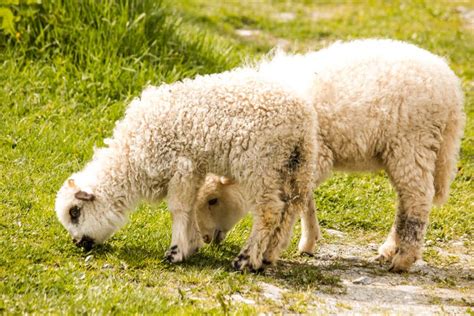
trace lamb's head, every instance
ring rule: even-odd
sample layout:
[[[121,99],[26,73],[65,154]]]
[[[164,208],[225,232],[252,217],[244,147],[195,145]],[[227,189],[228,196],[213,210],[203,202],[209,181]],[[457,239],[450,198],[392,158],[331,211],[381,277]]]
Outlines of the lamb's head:
[[[213,242],[220,243],[226,236],[226,235],[232,228],[246,213],[245,204],[243,200],[239,185],[235,183],[229,178],[212,174],[208,174],[204,183],[199,190],[195,206],[197,219],[202,238],[207,243]]]
[[[74,243],[78,246],[83,248],[87,251],[91,249],[93,245],[102,243],[108,238],[126,222],[127,218],[123,211],[119,209],[118,204],[110,202],[110,198],[90,184],[90,181],[85,181],[85,177],[80,174],[75,174],[64,183],[57,195],[55,205],[55,209],[59,220],[68,231],[72,237]]]

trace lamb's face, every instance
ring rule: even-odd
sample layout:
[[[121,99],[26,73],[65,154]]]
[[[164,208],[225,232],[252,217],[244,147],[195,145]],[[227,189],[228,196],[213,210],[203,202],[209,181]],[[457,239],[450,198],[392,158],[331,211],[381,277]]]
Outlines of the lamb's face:
[[[55,209],[59,220],[72,236],[74,244],[87,250],[90,250],[94,244],[98,244],[103,242],[108,238],[120,227],[125,223],[126,219],[122,212],[115,211],[113,205],[110,205],[101,195],[96,195],[90,187],[82,187],[71,178],[67,180],[58,192],[55,205]]]
[[[225,238],[228,231],[228,229],[224,229],[220,223],[218,214],[221,214],[221,216],[226,216],[226,208],[219,199],[219,197],[215,197],[215,194],[210,196],[205,197],[197,203],[196,211],[198,224],[202,238],[206,243],[210,243],[212,241],[219,243]]]
[[[232,228],[242,217],[241,206],[238,200],[233,198],[234,184],[231,180],[227,178],[209,174],[206,178],[205,182],[199,191],[196,203],[196,214],[199,227],[203,240],[207,243],[214,242],[219,243],[225,238],[227,234]]]

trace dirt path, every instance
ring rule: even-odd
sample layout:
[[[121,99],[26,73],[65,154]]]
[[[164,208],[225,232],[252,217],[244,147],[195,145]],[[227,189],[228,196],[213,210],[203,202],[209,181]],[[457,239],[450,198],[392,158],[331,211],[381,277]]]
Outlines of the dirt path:
[[[312,276],[322,285],[305,297],[307,313],[341,314],[368,313],[384,314],[388,313],[416,315],[447,313],[452,314],[472,314],[474,303],[474,257],[465,246],[463,242],[455,242],[442,248],[432,246],[427,248],[430,254],[437,262],[435,266],[422,262],[417,262],[410,273],[396,274],[387,272],[387,267],[371,261],[376,252],[377,244],[362,245],[348,245],[341,234],[336,242],[322,242],[316,256],[282,261],[265,273],[276,276],[277,284],[260,283],[261,296],[281,305],[283,312],[291,302],[292,289],[305,281],[305,275],[314,266],[320,275]],[[341,279],[337,284],[331,281]],[[287,312],[295,312],[290,308]],[[257,304],[264,303],[257,300]]]
[[[421,314],[431,314],[436,312],[457,313],[466,313],[468,307],[473,306],[474,300],[473,277],[473,262],[471,257],[461,253],[448,253],[443,250],[443,256],[449,256],[452,261],[455,257],[459,258],[458,262],[442,268],[433,267],[423,262],[418,262],[410,274],[393,274],[386,271],[387,267],[371,262],[370,259],[376,249],[375,245],[367,247],[339,244],[327,244],[321,246],[317,256],[308,262],[324,270],[331,267],[327,272],[333,273],[342,279],[342,292],[337,294],[318,293],[320,298],[324,300],[328,312],[359,312],[363,313],[374,312],[389,312]]]

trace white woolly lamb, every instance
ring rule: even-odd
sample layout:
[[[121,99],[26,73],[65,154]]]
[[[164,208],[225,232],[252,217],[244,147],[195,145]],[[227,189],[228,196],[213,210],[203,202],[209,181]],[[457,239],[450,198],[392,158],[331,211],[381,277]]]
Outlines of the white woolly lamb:
[[[213,174],[208,174],[204,183],[198,191],[197,198],[195,205],[198,225],[202,236],[206,243],[214,242],[219,243],[224,240],[227,234],[235,225],[247,212],[250,208],[240,186],[232,179],[226,177]],[[308,207],[304,209],[301,218],[302,233],[298,247],[300,253],[312,254],[316,241],[320,239],[320,231],[318,222],[316,216],[314,203],[312,198],[308,198]]]
[[[421,255],[421,248],[432,203],[442,203],[447,199],[450,184],[455,175],[457,158],[465,120],[463,109],[463,95],[459,80],[443,59],[411,44],[390,40],[358,40],[350,42],[334,44],[325,49],[303,55],[286,55],[281,52],[257,65],[261,74],[278,82],[313,104],[318,116],[318,127],[315,131],[319,147],[316,179],[316,186],[330,175],[332,169],[351,171],[368,171],[385,169],[398,194],[399,199],[397,216],[387,240],[379,249],[378,261],[391,261],[390,271],[406,271]],[[197,201],[199,218],[209,216],[209,208],[202,204],[210,195],[214,200],[226,195],[216,212],[216,228],[232,211],[242,215],[245,204],[228,192],[217,194],[203,187],[201,201]],[[306,242],[301,250],[311,252],[315,242]]]
[[[307,203],[307,197],[313,185],[312,181],[317,148],[315,138],[317,120],[314,111],[307,103],[289,93],[281,86],[263,78],[249,67],[230,72],[202,77],[146,90],[130,104],[123,120],[117,123],[112,138],[106,141],[107,147],[96,151],[93,158],[82,171],[72,175],[58,192],[55,206],[58,217],[78,245],[88,249],[95,243],[102,243],[126,222],[129,211],[142,199],[155,202],[166,197],[173,218],[171,246],[166,255],[171,262],[182,261],[202,245],[193,207],[198,189],[209,172],[220,174],[237,180],[254,215],[254,224],[250,238],[234,262],[234,267],[241,270],[259,270],[263,261],[274,262],[288,241],[294,218]]]

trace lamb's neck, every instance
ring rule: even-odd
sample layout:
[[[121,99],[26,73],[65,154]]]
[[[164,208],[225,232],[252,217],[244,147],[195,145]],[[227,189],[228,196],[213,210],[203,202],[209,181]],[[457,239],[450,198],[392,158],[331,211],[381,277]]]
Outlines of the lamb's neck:
[[[233,197],[237,203],[240,207],[239,212],[243,215],[251,208],[251,204],[248,198],[241,189],[238,185],[236,185],[234,190],[229,190],[233,193]]]
[[[96,174],[97,180],[97,185],[96,189],[101,196],[112,204],[116,210],[127,213],[133,210],[141,199],[141,195],[135,183],[135,178],[130,176],[131,170],[128,159],[122,159],[125,157],[110,155],[111,154],[101,157],[92,163],[97,162],[100,167]]]

